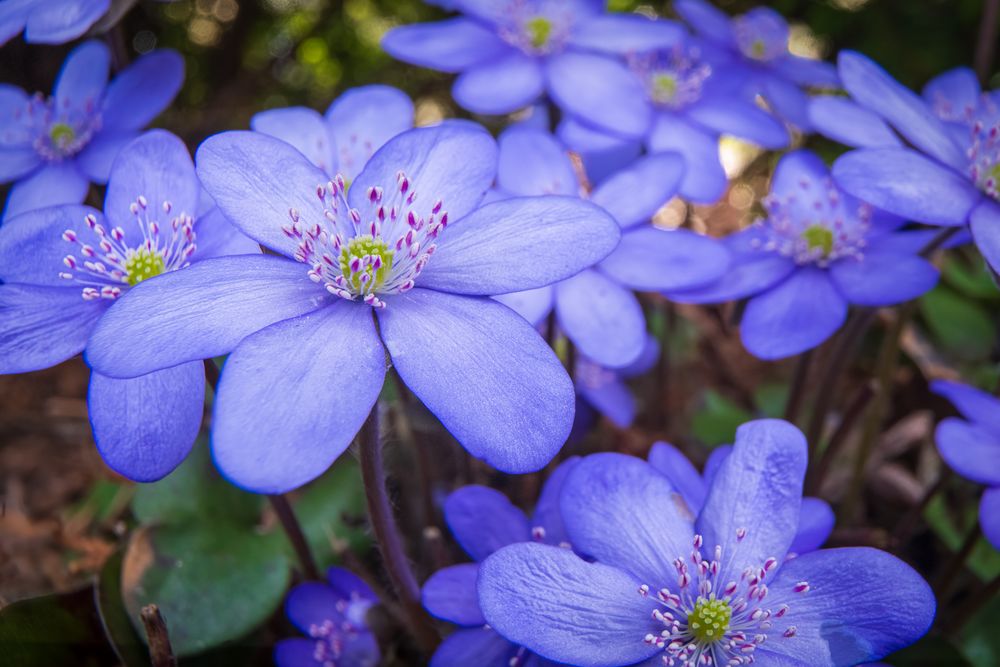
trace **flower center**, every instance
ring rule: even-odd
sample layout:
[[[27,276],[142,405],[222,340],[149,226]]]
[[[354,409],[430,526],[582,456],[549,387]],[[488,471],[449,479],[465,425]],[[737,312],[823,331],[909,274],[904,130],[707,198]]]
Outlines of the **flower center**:
[[[50,127],[49,134],[52,144],[60,148],[64,148],[72,142],[76,135],[75,131],[70,125],[61,122],[57,122]]]
[[[536,16],[525,22],[525,29],[532,47],[537,50],[542,49],[548,42],[552,35],[553,29],[553,24],[548,18],[541,16]]]
[[[91,214],[85,217],[86,232],[67,229],[61,236],[77,249],[63,258],[63,263],[67,270],[59,273],[61,278],[84,285],[80,294],[84,300],[117,299],[123,290],[163,273],[188,266],[196,248],[195,219],[183,212],[171,217],[172,205],[169,201],[162,202],[159,213],[149,208],[146,198],[141,195],[129,206],[142,239],[135,235],[130,238],[121,226],[108,229]],[[88,234],[92,236],[89,243],[79,236]]]
[[[498,34],[502,39],[527,54],[535,56],[561,51],[570,34],[575,17],[562,0],[509,0],[498,14],[497,28]]]
[[[772,11],[765,9],[757,9],[734,19],[734,30],[737,44],[741,51],[746,57],[763,62],[769,62],[787,53],[788,48],[789,34],[788,26],[783,19]]]
[[[969,175],[979,189],[996,200],[1000,200],[1000,124],[994,124],[988,127],[981,121],[976,121],[972,126],[972,141],[968,153],[970,162]]]
[[[802,233],[802,237],[805,241],[809,250],[818,250],[824,258],[830,255],[833,249],[834,243],[834,234],[830,229],[821,224],[813,224],[806,228]]]
[[[132,286],[163,273],[166,265],[163,256],[158,252],[142,247],[126,260],[125,267],[127,283]]]
[[[92,100],[87,100],[82,104],[71,104],[57,105],[54,98],[46,98],[39,94],[30,99],[26,108],[15,111],[15,116],[21,118],[20,131],[25,133],[18,139],[30,141],[38,154],[48,161],[59,161],[79,153],[102,127],[102,119],[96,105]]]
[[[695,606],[688,618],[689,627],[695,638],[703,642],[709,643],[719,640],[724,634],[728,630],[732,614],[732,610],[728,602],[713,597],[709,599],[698,597]]]
[[[706,63],[700,61],[699,55],[694,49],[686,52],[678,48],[673,51],[650,55],[634,56],[629,59],[629,66],[644,83],[649,99],[658,105],[673,110],[679,110],[701,99],[704,84],[711,74],[711,67]]]
[[[282,227],[283,234],[298,242],[294,255],[295,259],[310,266],[308,276],[332,294],[348,300],[360,298],[371,307],[385,308],[387,303],[379,297],[409,291],[437,248],[436,239],[448,224],[448,215],[439,199],[426,214],[416,209],[417,194],[404,172],[398,172],[396,187],[387,191],[380,187],[370,187],[366,193],[364,211],[349,206],[346,196],[346,182],[342,174],[316,188],[316,194],[323,203],[324,213],[322,220],[303,221],[298,210],[289,208],[290,223]]]

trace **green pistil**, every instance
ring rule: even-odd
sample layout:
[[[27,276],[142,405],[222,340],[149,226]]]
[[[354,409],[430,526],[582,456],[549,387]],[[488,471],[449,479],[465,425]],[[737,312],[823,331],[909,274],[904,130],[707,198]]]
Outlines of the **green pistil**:
[[[700,641],[706,643],[714,642],[723,637],[729,627],[732,613],[730,605],[725,601],[717,599],[707,599],[699,596],[693,611],[688,615],[688,625],[691,633]]]
[[[833,249],[834,241],[834,235],[832,231],[825,226],[818,224],[810,225],[802,234],[802,238],[806,241],[809,250],[819,249],[824,257],[828,256]]]
[[[526,21],[525,26],[532,47],[536,49],[540,49],[546,46],[552,34],[553,25],[550,20],[542,16],[537,16]]]
[[[75,139],[76,135],[73,127],[65,123],[55,123],[50,128],[50,139],[54,146],[65,147]]]
[[[353,290],[359,292],[362,286],[362,276],[367,274],[370,278],[366,286],[366,291],[370,292],[378,289],[384,284],[386,277],[390,274],[393,260],[393,253],[382,239],[369,236],[352,238],[341,251],[339,263],[343,275]],[[371,257],[371,262],[361,264],[356,271],[351,268],[352,261],[356,258],[363,260],[366,255]],[[380,268],[374,269],[372,265],[376,257],[381,257],[382,264]]]
[[[161,254],[141,248],[130,258],[126,261],[127,281],[131,287],[143,281],[161,274],[165,269],[165,264],[164,259]]]
[[[653,99],[659,102],[669,102],[673,100],[678,90],[678,82],[677,78],[674,74],[666,73],[658,73],[653,76],[652,82],[653,84]]]
[[[751,46],[751,57],[758,59],[763,59],[766,54],[766,45],[764,41],[760,39],[756,39],[758,40],[754,40]]]
[[[1000,160],[991,166],[988,173],[989,177],[993,179],[994,183],[1000,184]]]

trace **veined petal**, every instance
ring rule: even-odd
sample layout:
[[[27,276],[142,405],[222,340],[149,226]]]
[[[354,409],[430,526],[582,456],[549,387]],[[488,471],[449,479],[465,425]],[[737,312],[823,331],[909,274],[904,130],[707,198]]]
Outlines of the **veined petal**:
[[[54,88],[55,103],[60,110],[68,108],[79,110],[98,107],[107,84],[110,65],[110,53],[107,46],[99,40],[90,40],[73,49],[67,57],[57,78]]]
[[[48,163],[11,187],[3,214],[3,220],[6,221],[17,215],[42,208],[66,204],[79,204],[85,199],[89,189],[89,182],[77,168],[73,160],[54,163]]]
[[[92,372],[88,396],[89,414],[95,442],[102,457],[109,467],[133,481],[150,482],[163,478],[178,466],[190,452],[201,426],[204,407],[205,370],[201,361],[184,364],[131,379],[114,379]]]
[[[711,284],[726,273],[730,265],[730,254],[723,245],[716,240],[684,229],[666,230],[646,225],[627,230],[623,235],[618,247],[599,264],[601,271],[632,289],[647,291],[670,291],[691,289]]]
[[[479,606],[476,588],[479,566],[473,563],[465,563],[444,568],[434,573],[424,584],[421,590],[421,601],[426,610],[436,617],[463,626],[472,627],[486,625]]]
[[[571,431],[575,400],[572,384],[559,361],[537,332],[515,312],[489,299],[465,297],[417,288],[405,294],[390,297],[387,308],[378,312],[382,337],[401,378],[469,452],[504,472],[521,473],[537,470],[547,464],[561,447]]]
[[[444,504],[445,519],[456,540],[473,560],[480,561],[502,547],[516,542],[529,541],[531,536],[527,518],[503,493],[488,487],[477,485],[467,485],[451,493]]]
[[[835,524],[835,516],[832,509],[828,503],[820,498],[810,497],[803,497],[801,505],[798,525],[795,536],[789,549],[789,553],[801,554],[810,552],[820,548],[827,539],[832,531]]]
[[[662,153],[643,157],[627,168],[617,172],[594,189],[591,200],[609,212],[624,229],[650,221],[653,215],[676,194],[684,174],[684,158],[677,153]]]
[[[934,265],[917,255],[890,251],[880,251],[876,245],[859,260],[848,258],[830,265],[830,275],[839,292],[852,304],[870,306],[886,306],[898,304],[918,297],[933,288],[938,281],[938,272]]]
[[[92,182],[103,184],[108,182],[113,162],[123,148],[137,137],[137,133],[133,131],[126,131],[123,133],[99,132],[76,157],[77,168]]]
[[[511,126],[499,136],[499,160],[497,176],[497,184],[501,189],[514,195],[525,196],[554,194],[572,196],[579,195],[580,187],[571,162],[565,148],[548,132],[531,127]]]
[[[571,457],[562,462],[549,476],[543,485],[532,517],[531,524],[533,529],[540,528],[544,531],[543,542],[549,544],[557,545],[568,544],[569,540],[562,517],[561,508],[561,493],[569,474],[581,460],[579,457]]]
[[[68,255],[76,255],[79,247],[63,239],[63,232],[70,230],[87,241],[92,233],[84,221],[88,215],[93,215],[99,224],[104,224],[103,214],[89,207],[80,205],[65,205],[34,210],[7,220],[0,228],[0,282],[50,286],[74,289],[79,297],[82,287],[59,276],[66,268],[62,260]]]
[[[142,56],[118,75],[108,86],[102,107],[102,120],[105,126],[115,131],[138,130],[146,126],[170,104],[179,92],[184,80],[184,59],[179,53],[171,49],[160,49]]]
[[[397,27],[386,33],[382,40],[381,46],[390,56],[408,63],[445,72],[461,72],[475,65],[494,60],[505,54],[514,51],[512,47],[501,41],[497,35],[477,22],[462,18],[456,18],[438,22],[417,24]]]
[[[298,487],[322,474],[350,444],[375,404],[385,379],[385,354],[377,334],[370,306],[342,301],[317,311],[272,325],[244,339],[230,355],[223,370],[215,406],[212,446],[214,460],[222,473],[236,485],[259,493],[282,493]],[[328,391],[332,381],[344,388],[332,402]]]
[[[318,112],[304,107],[291,107],[266,110],[256,114],[251,118],[250,125],[252,130],[277,138],[293,146],[313,164],[330,176],[336,175],[339,166],[336,154],[336,146],[328,124]]]
[[[518,292],[513,292],[492,297],[513,310],[520,315],[533,326],[539,326],[551,312],[554,305],[554,289],[551,285],[539,288]]]
[[[850,147],[870,148],[885,147],[902,147],[899,138],[879,115],[847,98],[836,96],[825,95],[812,98],[809,107],[809,117],[815,131]]]
[[[413,127],[414,119],[413,103],[405,93],[393,87],[384,85],[368,85],[347,90],[332,103],[325,115],[336,144],[338,169],[348,179],[353,181],[374,153],[393,137]]]
[[[692,515],[696,515],[700,512],[705,500],[707,491],[706,484],[697,470],[687,457],[671,444],[664,442],[657,442],[652,445],[647,457],[649,464],[658,472],[666,476],[673,486],[681,495]]]
[[[620,235],[619,227],[607,213],[595,205],[577,198],[553,195],[540,197],[518,197],[485,205],[447,228],[441,235],[437,250],[417,281],[421,287],[464,294],[493,295],[541,287],[569,277],[607,256],[617,245]]]
[[[557,284],[555,302],[556,314],[561,328],[582,354],[601,365],[613,368],[625,366],[635,361],[644,349],[646,338],[646,322],[641,306],[633,293],[599,271],[587,269]]]

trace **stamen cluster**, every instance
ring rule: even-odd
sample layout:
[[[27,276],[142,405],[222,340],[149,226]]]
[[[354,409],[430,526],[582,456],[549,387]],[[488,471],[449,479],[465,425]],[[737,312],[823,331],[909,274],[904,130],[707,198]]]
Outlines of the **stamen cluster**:
[[[79,153],[102,127],[102,118],[94,102],[88,99],[80,108],[70,105],[67,100],[60,109],[55,98],[47,98],[37,93],[28,103],[27,107],[14,112],[15,119],[25,121],[24,126],[35,150],[46,161],[57,162]]]
[[[736,41],[741,52],[749,58],[763,62],[772,61],[787,53],[788,47],[788,29],[780,17],[769,12],[753,12],[734,18],[733,24]]]
[[[501,12],[497,27],[500,38],[529,55],[546,54],[561,51],[569,37],[574,16],[565,6],[558,2],[547,2],[539,0],[511,0]]]
[[[701,99],[704,83],[712,74],[712,67],[701,60],[697,49],[685,49],[678,47],[667,52],[634,56],[629,59],[629,66],[643,82],[651,101],[663,107],[673,110],[682,109]]]
[[[972,141],[967,153],[969,160],[969,174],[971,178],[981,190],[994,199],[1000,200],[1000,143],[1000,123],[995,123],[988,125],[982,121],[976,121],[972,127]]]

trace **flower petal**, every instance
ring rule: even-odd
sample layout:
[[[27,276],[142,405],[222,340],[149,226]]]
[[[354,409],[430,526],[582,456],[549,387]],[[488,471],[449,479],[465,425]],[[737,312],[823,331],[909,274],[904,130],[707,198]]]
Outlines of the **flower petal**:
[[[276,643],[273,656],[276,667],[314,667],[317,663],[314,655],[316,651],[316,641],[312,639],[295,638],[281,640]]]
[[[139,284],[123,295],[106,314],[91,339],[86,359],[97,371],[112,377],[133,377],[189,361],[205,359],[231,352],[245,337],[273,323],[316,310],[334,298],[304,277],[302,265],[271,255],[227,257],[205,260],[181,271],[167,273]]]
[[[554,304],[554,289],[551,285],[539,288],[518,292],[514,292],[492,297],[513,310],[520,315],[533,326],[539,326],[551,312]]]
[[[921,296],[936,285],[939,275],[937,269],[928,261],[914,254],[894,252],[880,252],[877,247],[867,251],[861,261],[849,258],[833,263],[830,267],[830,275],[838,290],[851,304],[869,306],[886,306],[898,304]]]
[[[931,391],[949,400],[965,418],[983,427],[996,435],[996,439],[1000,442],[1000,400],[987,392],[959,382],[943,380],[937,380],[930,383]]]
[[[72,160],[46,164],[23,180],[16,183],[10,189],[3,215],[4,222],[24,212],[64,204],[79,204],[85,199],[89,189],[89,182],[80,172]]]
[[[293,146],[311,162],[325,173],[332,176],[338,172],[338,165],[335,142],[325,119],[314,110],[303,107],[289,107],[272,109],[257,113],[251,118],[250,125],[252,130],[277,138]]]
[[[867,57],[854,51],[846,50],[840,52],[838,59],[839,74],[845,88],[858,103],[883,117],[912,145],[947,165],[957,169],[964,169],[968,161],[963,150],[954,142],[942,123],[932,114],[923,100],[890,76],[883,68]]]
[[[196,250],[191,257],[192,264],[206,259],[230,255],[261,254],[261,249],[257,243],[237,230],[228,220],[217,207],[213,207],[198,217],[194,228],[197,236]]]
[[[434,573],[424,584],[421,591],[421,601],[426,610],[437,618],[463,626],[481,626],[486,623],[480,610],[476,588],[479,564],[467,563],[444,568]]]
[[[553,100],[565,111],[599,128],[626,137],[639,138],[647,134],[652,118],[652,112],[640,80],[621,63],[611,58],[600,55],[568,52],[554,57],[547,64],[547,78]]]
[[[394,28],[386,33],[381,42],[382,49],[396,59],[415,65],[445,72],[460,72],[481,63],[493,61],[513,51],[512,47],[501,41],[497,35],[476,22],[461,17],[437,22],[407,25]]]
[[[775,69],[788,79],[801,86],[827,88],[840,88],[839,76],[836,67],[830,63],[808,57],[802,57],[791,54],[787,54],[774,63]]]
[[[967,67],[958,67],[942,73],[927,83],[923,90],[923,98],[939,119],[963,122],[970,120],[979,105],[982,92],[978,79],[974,71]]]
[[[384,383],[385,353],[377,335],[370,307],[360,304],[342,302],[293,319],[281,321],[245,338],[229,357],[224,368],[215,405],[212,447],[215,461],[221,472],[237,486],[260,493],[283,493],[307,483],[323,473],[350,444],[373,408]],[[345,388],[334,401],[329,400],[329,384],[333,378]]]
[[[768,634],[776,638],[754,653],[762,665],[772,657],[791,659],[797,664],[833,666],[858,664],[874,661],[913,643],[927,632],[935,615],[935,599],[928,584],[909,566],[890,554],[868,547],[822,549],[802,555],[783,564],[769,588],[768,604],[772,609],[785,602],[789,607],[787,614],[777,619]],[[801,580],[809,583],[809,591],[802,594],[793,593],[793,587]],[[792,624],[796,629],[794,637],[784,638],[781,634]]]
[[[939,225],[962,225],[974,206],[981,198],[979,191],[962,175],[905,148],[872,148],[852,151],[838,158],[832,169],[834,179],[841,188],[860,199],[886,211],[912,220]]]
[[[979,515],[980,523],[984,536],[994,548],[1000,549],[1000,488],[993,488],[985,490],[980,501]]]
[[[110,6],[110,0],[76,0],[69,2],[36,4],[33,10],[28,12],[25,33],[25,41],[29,43],[60,44],[73,40],[81,36],[102,16],[107,12]]]
[[[633,293],[598,271],[588,269],[556,285],[555,307],[560,327],[583,355],[602,365],[612,368],[626,366],[637,359],[645,346],[646,336],[646,322],[641,306]]]
[[[969,221],[969,226],[978,249],[994,271],[1000,271],[1000,207],[996,202],[989,200],[985,200],[973,209]]]
[[[367,85],[347,90],[332,103],[325,115],[336,144],[338,169],[348,179],[353,181],[372,155],[393,137],[413,127],[414,119],[414,105],[405,93],[393,87],[384,85]]]
[[[507,640],[494,630],[488,627],[471,629],[461,629],[448,636],[438,647],[430,661],[430,667],[465,667],[469,665],[475,665],[483,667],[509,667],[510,661],[518,653],[518,647]]]
[[[518,197],[488,204],[452,224],[441,234],[437,250],[416,282],[422,287],[463,294],[494,295],[540,287],[570,277],[607,256],[617,245],[620,235],[619,227],[609,215],[597,206],[577,198],[552,195],[540,197]]]
[[[686,113],[690,119],[720,134],[732,135],[770,149],[782,148],[788,145],[789,137],[784,125],[772,116],[752,103],[730,97],[714,96],[705,99],[689,108]]]
[[[34,210],[12,218],[0,227],[0,282],[42,285],[64,288],[72,286],[78,296],[83,287],[59,277],[67,269],[62,260],[68,255],[78,255],[78,246],[65,241],[62,236],[65,231],[71,230],[86,242],[95,242],[96,238],[85,222],[86,215],[94,215],[101,225],[105,221],[99,211],[80,205],[64,205]]]
[[[522,126],[512,126],[499,136],[499,161],[497,175],[498,188],[515,195],[525,196],[555,194],[573,196],[580,195],[580,186],[566,150],[552,135],[541,129]]]
[[[648,224],[625,231],[617,248],[599,264],[600,270],[626,286],[640,291],[668,291],[692,289],[708,285],[723,277],[730,265],[730,254],[723,245],[714,239],[685,229],[665,230]]]
[[[675,572],[672,561],[691,552],[694,534],[691,516],[679,493],[665,477],[641,459],[616,453],[599,453],[584,458],[572,471],[564,485],[561,501],[563,519],[574,550],[609,566],[631,573],[641,583],[645,583],[656,589],[668,583],[664,580]]]
[[[529,541],[531,536],[527,518],[504,494],[491,488],[478,485],[469,485],[456,490],[448,496],[444,506],[445,519],[456,540],[473,560],[480,561],[503,546],[517,542]]]
[[[175,469],[188,455],[200,430],[204,407],[205,373],[203,363],[198,360],[131,379],[112,379],[95,372],[91,374],[88,401],[90,419],[97,448],[107,465],[120,474],[136,482],[151,482],[161,479]]]
[[[342,598],[336,591],[324,582],[307,581],[296,586],[289,592],[285,602],[285,614],[295,627],[305,634],[310,635],[310,627],[320,626],[327,620],[341,621],[343,616],[339,609]]]
[[[452,94],[456,102],[464,108],[475,113],[496,115],[510,113],[525,107],[541,96],[544,91],[544,81],[541,66],[538,60],[518,52],[512,52],[501,59],[476,65],[463,72],[456,80],[452,89]]]
[[[655,116],[648,140],[650,150],[656,152],[672,151],[681,154],[685,161],[684,177],[680,187],[680,195],[694,203],[711,204],[718,200],[726,190],[727,178],[720,160],[718,135],[689,121],[678,114],[660,113]]]
[[[873,148],[882,147],[902,147],[900,140],[882,118],[872,111],[847,98],[836,96],[825,95],[812,98],[809,108],[809,117],[815,131],[829,138],[851,147]]]
[[[79,288],[53,287],[15,284],[0,284],[0,374],[19,373],[48,368],[74,356],[82,351],[93,328],[106,309],[106,302],[84,301]]]
[[[587,403],[619,428],[624,429],[632,425],[636,414],[636,401],[628,387],[616,373],[604,369],[599,365],[591,362],[600,375],[596,382],[580,376],[586,373],[581,367],[582,362],[578,361],[576,387],[579,394]]]
[[[649,221],[654,214],[676,194],[684,175],[684,161],[682,156],[674,153],[663,153],[643,157],[625,169],[619,171],[599,185],[592,193],[591,200],[609,212],[624,229]]]
[[[735,40],[729,16],[704,0],[675,0],[674,9],[699,35],[722,44],[734,44]]]
[[[667,296],[672,300],[681,303],[698,303],[715,304],[745,298],[762,292],[781,282],[795,270],[796,266],[792,259],[776,254],[763,252],[755,255],[735,255],[726,275],[707,285],[696,289],[671,291]]]
[[[820,498],[810,497],[803,497],[801,505],[798,526],[795,536],[789,549],[789,553],[801,554],[810,552],[820,548],[829,536],[835,526],[835,516],[832,509],[828,503]]]
[[[805,438],[797,428],[785,421],[768,419],[748,422],[738,428],[734,448],[716,474],[696,524],[696,531],[703,535],[706,547],[720,545],[723,550],[724,571],[719,574],[719,581],[738,579],[741,572],[748,567],[761,568],[771,556],[781,563],[793,541],[799,522],[802,489],[808,454]]]
[[[102,107],[102,119],[104,126],[118,131],[129,130],[138,130],[146,126],[168,107],[180,90],[184,80],[184,59],[179,53],[171,49],[160,49],[142,56],[118,75],[108,86]]]
[[[592,127],[568,115],[564,115],[557,126],[556,133],[560,140],[568,147],[579,154],[583,160],[588,178],[594,183],[600,183],[613,175],[637,159],[642,151],[642,145],[638,139],[624,139]]]
[[[940,455],[950,467],[962,476],[976,482],[991,486],[1000,486],[1000,438],[982,426],[956,418],[946,418],[937,425],[935,432],[935,439]]]
[[[584,667],[628,665],[645,659],[662,650],[646,644],[640,639],[655,626],[650,615],[654,605],[638,593],[639,582],[625,572],[602,563],[586,563],[569,550],[545,545],[527,543],[512,545],[494,554],[481,565],[478,591],[481,606],[489,625],[513,642],[522,645],[546,658]]]
[[[676,46],[684,39],[686,31],[681,25],[673,21],[651,18],[638,14],[615,13],[617,14],[601,14],[580,22],[569,36],[568,44],[580,50],[627,56],[631,54],[670,49]]]
[[[495,141],[482,127],[470,122],[448,122],[437,126],[413,129],[396,136],[375,153],[355,180],[347,196],[352,206],[360,208],[368,206],[367,193],[369,187],[397,188],[397,173],[405,172],[418,196],[412,208],[418,215],[427,218],[436,202],[440,200],[451,221],[456,222],[476,208],[493,182],[496,174],[497,152]]]
[[[64,62],[54,86],[55,103],[59,110],[65,109],[82,110],[96,107],[100,102],[107,84],[110,65],[110,53],[107,46],[99,40],[90,40],[73,49]]]
[[[503,472],[520,473],[538,470],[550,461],[568,437],[572,424],[575,400],[572,384],[555,355],[530,325],[506,307],[491,300],[458,296],[419,288],[389,300],[387,308],[378,312],[382,335],[400,377],[468,451]]]
[[[113,162],[123,148],[137,137],[136,133],[129,131],[122,133],[100,132],[91,141],[78,155],[76,159],[78,168],[87,178],[96,183],[106,183],[109,178]]]
[[[290,211],[295,210],[306,220],[323,220],[323,203],[316,197],[316,186],[329,182],[329,177],[292,146],[276,138],[250,131],[232,131],[213,135],[203,142],[196,152],[197,174],[205,188],[228,219],[245,234],[267,247],[292,258],[299,243],[282,232],[282,226],[290,224]]]
[[[700,474],[687,457],[671,444],[664,442],[656,442],[652,446],[647,456],[648,463],[658,472],[667,477],[671,484],[681,495],[692,515],[696,515],[700,512],[705,500],[707,489]]]
[[[561,510],[561,493],[567,477],[581,459],[577,457],[571,457],[563,462],[553,470],[542,487],[531,521],[532,528],[540,528],[544,530],[543,543],[559,546],[569,543],[569,538],[566,532]]]
[[[833,285],[826,272],[821,269],[806,266],[798,269],[780,284],[752,298],[747,304],[740,326],[742,340],[746,349],[759,358],[768,360],[784,358],[816,347],[837,331],[846,319],[848,304]]]

